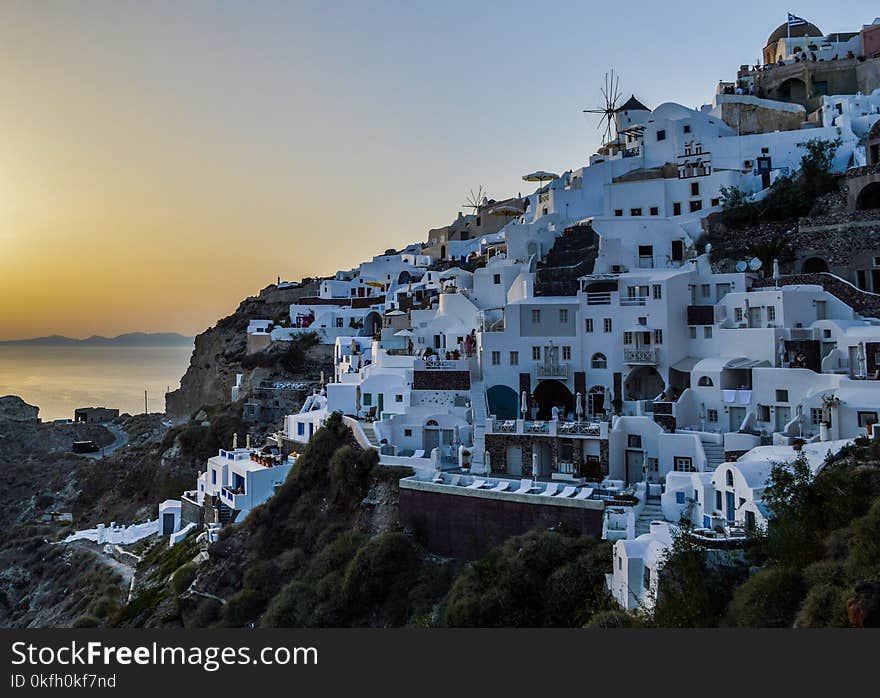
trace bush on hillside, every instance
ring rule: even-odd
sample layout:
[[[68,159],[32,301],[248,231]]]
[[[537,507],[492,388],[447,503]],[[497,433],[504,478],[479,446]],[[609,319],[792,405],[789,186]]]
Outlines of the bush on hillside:
[[[805,585],[800,571],[794,568],[770,567],[757,572],[736,589],[728,610],[728,621],[731,625],[741,627],[770,628],[792,627],[794,621],[805,595]]]

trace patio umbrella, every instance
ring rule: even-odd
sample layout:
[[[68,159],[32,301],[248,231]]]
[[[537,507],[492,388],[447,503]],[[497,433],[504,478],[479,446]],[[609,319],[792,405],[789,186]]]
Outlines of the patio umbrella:
[[[413,332],[408,329],[403,329],[396,332],[395,331],[394,336],[407,337],[413,337],[415,336]]]
[[[773,259],[773,270],[772,275],[774,280],[778,281],[780,277],[780,271],[778,259]]]
[[[502,204],[489,209],[487,213],[491,215],[516,216],[522,215],[524,212],[523,207],[515,204],[511,204]]]
[[[491,474],[491,455],[487,450],[484,454],[484,474],[488,475]]]
[[[577,421],[580,422],[583,416],[583,400],[582,395],[579,391],[576,395],[576,409]]]
[[[858,377],[866,377],[867,375],[866,360],[865,345],[864,341],[860,341],[858,345]]]
[[[521,402],[521,412],[524,420],[528,415],[528,396],[526,391],[522,391]]]
[[[604,391],[603,408],[607,414],[611,412],[612,408],[612,404],[611,395],[610,391],[606,388]]]
[[[555,173],[539,170],[534,172],[527,174],[522,177],[523,180],[529,182],[537,182],[542,183],[542,182],[556,179],[560,176]]]
[[[533,451],[532,456],[532,475],[534,479],[538,479],[538,456],[537,452]]]
[[[779,367],[782,367],[787,354],[785,342],[785,338],[780,338],[777,348],[777,351],[779,359]]]

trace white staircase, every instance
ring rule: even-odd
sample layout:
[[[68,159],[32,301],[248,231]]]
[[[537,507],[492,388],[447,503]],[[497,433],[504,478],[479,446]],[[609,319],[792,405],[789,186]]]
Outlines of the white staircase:
[[[479,369],[479,363],[475,360],[470,361],[470,386],[473,427],[472,463],[482,466],[484,462],[485,446],[485,425],[488,414],[485,392]]]
[[[379,449],[380,444],[376,435],[375,430],[372,424],[367,422],[361,422],[360,426],[370,445],[377,449]]]
[[[650,523],[657,520],[661,521],[665,520],[660,504],[653,501],[648,501],[644,505],[635,525],[635,535],[638,536],[650,532]]]
[[[714,470],[725,461],[723,445],[714,442],[702,441],[703,450],[707,460],[707,470]]]

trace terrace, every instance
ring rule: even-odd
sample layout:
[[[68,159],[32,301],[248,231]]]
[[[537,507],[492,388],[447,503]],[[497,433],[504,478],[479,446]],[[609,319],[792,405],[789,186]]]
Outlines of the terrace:
[[[525,420],[521,419],[509,420],[500,420],[490,416],[486,424],[486,433],[499,434],[528,435],[544,435],[556,437],[578,437],[607,439],[609,426],[608,421],[573,421],[551,420]]]

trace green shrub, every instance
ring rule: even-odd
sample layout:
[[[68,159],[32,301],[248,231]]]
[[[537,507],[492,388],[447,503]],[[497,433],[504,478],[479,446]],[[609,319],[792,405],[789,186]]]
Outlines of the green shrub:
[[[758,572],[736,589],[729,607],[728,620],[731,625],[742,627],[772,628],[791,627],[804,598],[806,590],[801,572],[794,568],[769,567]]]
[[[71,627],[76,628],[94,628],[100,625],[99,619],[90,615],[82,615],[73,620]]]
[[[188,589],[195,579],[199,570],[195,563],[191,562],[182,566],[173,574],[172,581],[172,586],[175,592],[179,595],[183,593]]]
[[[622,610],[606,610],[595,614],[586,625],[585,627],[606,629],[625,628],[630,628],[634,626],[634,619],[632,615]]]
[[[226,624],[232,627],[242,627],[258,620],[266,606],[266,596],[253,589],[243,589],[231,597],[223,607],[223,618]]]

